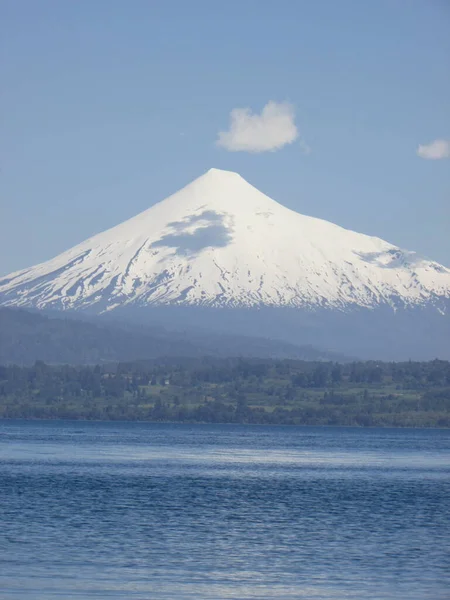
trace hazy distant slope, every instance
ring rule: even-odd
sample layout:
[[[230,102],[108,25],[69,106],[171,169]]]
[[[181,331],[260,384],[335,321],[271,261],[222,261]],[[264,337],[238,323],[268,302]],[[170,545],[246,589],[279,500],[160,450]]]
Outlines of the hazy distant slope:
[[[301,347],[286,343],[252,337],[212,334],[167,332],[162,328],[154,330],[107,324],[100,324],[65,318],[53,318],[19,309],[0,308],[0,364],[31,364],[38,360],[50,363],[91,364],[104,362],[125,361],[159,357],[242,356],[285,358],[299,358],[307,360],[342,360],[343,356],[318,350],[312,347]]]

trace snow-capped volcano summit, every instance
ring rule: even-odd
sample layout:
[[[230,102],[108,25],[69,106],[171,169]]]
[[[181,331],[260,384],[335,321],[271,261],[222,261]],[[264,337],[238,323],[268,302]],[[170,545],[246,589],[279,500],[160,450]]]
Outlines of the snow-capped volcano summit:
[[[323,220],[298,214],[263,194],[236,173],[212,169],[178,192],[125,222],[85,241],[51,260],[0,279],[0,304],[24,307],[66,309],[89,309],[99,313],[126,306],[191,305],[213,307],[289,307],[330,308],[373,307],[381,305],[404,306],[435,304],[450,297],[450,270],[377,238],[353,232]]]

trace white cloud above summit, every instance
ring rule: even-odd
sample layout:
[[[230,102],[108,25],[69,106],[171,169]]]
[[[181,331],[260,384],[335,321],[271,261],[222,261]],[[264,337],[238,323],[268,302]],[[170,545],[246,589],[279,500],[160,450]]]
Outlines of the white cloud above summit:
[[[447,140],[441,139],[437,139],[427,144],[419,145],[417,149],[417,155],[422,158],[430,160],[437,160],[446,158],[450,158],[450,142]]]
[[[241,151],[245,152],[256,153],[279,150],[286,145],[294,142],[299,136],[298,130],[295,124],[295,113],[293,107],[290,103],[270,101],[265,105],[260,114],[252,112],[251,108],[234,108],[230,114],[230,126],[228,131],[222,131],[218,133],[217,145],[233,152]]]

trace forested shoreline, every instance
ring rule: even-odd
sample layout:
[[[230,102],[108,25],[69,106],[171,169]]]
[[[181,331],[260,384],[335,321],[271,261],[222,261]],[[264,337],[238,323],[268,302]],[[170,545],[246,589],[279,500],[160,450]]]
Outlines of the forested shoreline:
[[[32,367],[0,366],[0,418],[167,421],[184,422],[369,426],[430,427],[450,427],[450,363],[446,361],[387,363],[370,361],[343,364],[330,362],[309,362],[293,360],[203,358],[199,359],[164,359],[88,367],[52,366],[39,361]]]

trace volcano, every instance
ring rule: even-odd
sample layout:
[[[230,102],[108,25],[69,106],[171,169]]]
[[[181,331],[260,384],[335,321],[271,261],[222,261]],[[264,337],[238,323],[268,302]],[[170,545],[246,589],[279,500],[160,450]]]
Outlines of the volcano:
[[[292,211],[262,193],[236,173],[211,169],[181,190],[134,217],[89,239],[46,262],[0,278],[0,305],[46,310],[83,311],[98,314],[123,314],[126,309],[143,316],[170,314],[170,321],[185,323],[193,319],[210,327],[230,327],[233,319],[237,328],[254,323],[251,333],[259,332],[294,341],[319,342],[353,354],[361,351],[361,344],[350,342],[355,336],[349,331],[347,347],[343,348],[339,340],[352,321],[368,337],[380,327],[366,329],[364,323],[383,314],[383,329],[390,332],[402,336],[412,328],[422,331],[427,341],[419,337],[404,344],[420,345],[431,356],[445,354],[449,341],[437,341],[447,330],[450,293],[450,269],[378,238],[350,231],[332,223]],[[374,345],[377,358],[383,346],[379,339]],[[340,323],[338,330],[332,323],[335,316]],[[329,330],[330,338],[324,337],[324,328]],[[368,351],[370,339],[362,344]],[[191,309],[189,314],[176,309]]]

